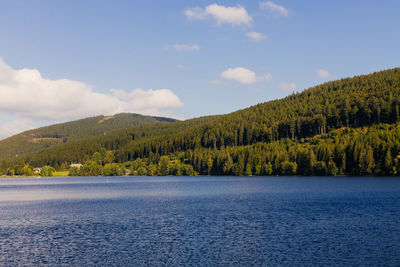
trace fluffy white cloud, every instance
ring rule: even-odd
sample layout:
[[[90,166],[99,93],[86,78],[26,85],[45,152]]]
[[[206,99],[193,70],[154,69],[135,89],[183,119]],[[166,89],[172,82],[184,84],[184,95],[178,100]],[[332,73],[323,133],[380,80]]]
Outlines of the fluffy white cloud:
[[[8,66],[0,57],[0,112],[6,113],[18,116],[24,119],[28,119],[55,121],[61,121],[75,119],[103,114],[105,115],[123,112],[133,112],[150,115],[162,115],[165,109],[181,107],[184,105],[177,96],[169,89],[151,90],[146,91],[141,89],[135,89],[130,92],[125,92],[121,90],[112,89],[109,93],[103,93],[95,92],[90,85],[81,82],[64,79],[56,80],[51,80],[43,78],[38,70],[32,69],[24,69],[16,70]]]
[[[236,81],[242,83],[249,84],[254,83],[257,81],[256,74],[252,71],[248,69],[240,67],[236,67],[238,68],[230,68],[225,71],[221,74],[221,77],[227,79]]]
[[[279,84],[279,88],[286,91],[295,91],[297,88],[296,84],[292,82],[291,83],[283,82]]]
[[[209,18],[214,19],[217,23],[219,25],[223,23],[231,24],[236,26],[244,24],[245,25],[251,25],[253,19],[248,13],[246,9],[240,5],[228,7],[221,5],[216,4],[212,4],[204,8],[197,7],[185,10],[184,13],[189,19],[194,19],[201,20]]]
[[[267,81],[271,79],[271,75],[268,73],[262,76],[256,76],[255,72],[252,71],[248,69],[241,67],[238,67],[234,68],[230,68],[224,71],[221,75],[222,78],[235,81],[241,83],[246,84],[250,84],[263,81]]]
[[[201,20],[206,18],[208,14],[206,13],[204,9],[199,7],[195,7],[195,8],[186,9],[184,12],[185,15],[190,19],[194,19]]]
[[[120,105],[115,113],[123,112],[125,111],[134,112],[141,111],[138,113],[145,114],[159,114],[158,110],[160,109],[176,107],[182,107],[183,104],[176,95],[172,93],[169,89],[149,90],[136,89],[128,93],[128,92],[122,90],[114,89],[110,89],[113,96],[120,100]]]
[[[268,38],[264,35],[258,32],[247,32],[246,34],[249,39],[251,39],[251,40],[256,42],[261,41],[266,39]]]
[[[18,119],[16,120],[10,121],[0,125],[0,140],[10,136],[12,136],[21,132],[34,128],[34,124],[32,120],[26,119]]]
[[[284,16],[289,16],[289,10],[282,6],[275,3],[271,1],[265,1],[267,2],[262,2],[260,3],[260,7],[261,9],[269,11],[271,13],[273,13]]]
[[[322,69],[318,69],[317,68],[316,73],[319,78],[323,78],[322,79],[331,77],[331,73],[330,75],[329,71]]]

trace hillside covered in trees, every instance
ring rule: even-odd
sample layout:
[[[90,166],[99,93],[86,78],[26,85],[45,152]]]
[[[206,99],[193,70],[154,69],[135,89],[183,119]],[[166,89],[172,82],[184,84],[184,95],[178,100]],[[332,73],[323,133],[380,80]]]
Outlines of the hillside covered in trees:
[[[68,142],[84,139],[92,136],[103,135],[120,129],[124,129],[142,125],[152,124],[160,122],[174,122],[175,120],[167,118],[146,116],[137,114],[122,113],[112,116],[98,116],[69,122],[43,127],[36,129],[27,131],[3,140],[0,140],[0,159],[8,158],[23,154],[40,150],[61,144],[70,143]]]
[[[260,104],[225,115],[208,117],[179,122],[150,124],[138,126],[101,136],[96,136],[56,146],[33,153],[24,154],[20,159],[34,167],[48,165],[58,168],[73,162],[79,162],[87,166],[80,171],[80,175],[101,174],[101,171],[90,172],[90,163],[100,169],[112,166],[117,169],[126,170],[131,174],[150,175],[190,175],[195,174],[214,175],[397,175],[400,149],[400,69],[396,68],[370,74],[325,83],[281,99]]]

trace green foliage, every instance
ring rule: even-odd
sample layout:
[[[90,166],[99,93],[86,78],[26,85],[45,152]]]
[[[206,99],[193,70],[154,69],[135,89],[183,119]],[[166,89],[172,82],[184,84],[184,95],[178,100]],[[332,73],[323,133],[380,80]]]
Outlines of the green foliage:
[[[26,176],[31,176],[33,175],[33,171],[32,167],[28,164],[25,164],[23,168],[23,175]]]
[[[52,167],[47,165],[42,167],[40,172],[40,176],[45,177],[49,177],[53,176],[53,174],[55,171],[56,170]]]
[[[112,151],[106,151],[106,153],[103,159],[103,163],[106,164],[111,163],[113,162],[115,157],[114,156],[114,152]]]
[[[90,161],[85,162],[83,166],[79,169],[79,175],[82,176],[97,176],[101,175],[102,171],[102,167],[95,161],[90,160]]]
[[[7,172],[8,167],[8,163],[7,161],[3,159],[0,164],[0,172],[3,172],[1,173],[6,174]]]
[[[297,170],[297,164],[298,163],[294,162],[285,161],[280,163],[280,174],[286,176],[295,175]]]
[[[95,152],[92,156],[91,160],[94,161],[100,165],[102,165],[103,161],[103,157],[102,156],[99,152]]]
[[[319,176],[323,176],[327,175],[327,170],[326,163],[323,161],[317,161],[313,167],[314,173],[315,175]]]
[[[161,176],[165,176],[169,174],[169,167],[168,169],[169,163],[169,157],[167,156],[162,156],[160,159],[158,166],[159,168],[159,173]]]
[[[105,176],[121,176],[125,175],[125,173],[124,168],[120,167],[118,164],[112,163],[107,163],[102,169],[102,175]]]
[[[79,168],[77,167],[71,167],[69,170],[68,176],[79,176]]]
[[[334,161],[330,160],[328,163],[327,168],[327,175],[331,176],[335,176],[339,174],[339,170],[336,165]]]
[[[247,163],[245,173],[246,176],[252,176],[252,169],[250,163]]]

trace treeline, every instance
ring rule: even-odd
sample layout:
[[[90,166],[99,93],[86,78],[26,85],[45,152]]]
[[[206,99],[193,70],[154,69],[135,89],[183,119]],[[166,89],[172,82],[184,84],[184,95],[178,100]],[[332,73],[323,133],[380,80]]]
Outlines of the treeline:
[[[83,165],[80,169],[73,167],[68,170],[70,175],[90,176],[141,175],[238,175],[256,176],[261,175],[316,175],[321,176],[328,175],[332,176],[341,175],[400,175],[400,123],[395,124],[381,124],[368,127],[339,129],[316,137],[294,140],[287,138],[269,143],[259,143],[247,146],[233,147],[227,147],[220,149],[201,148],[165,155],[151,153],[149,157],[136,159],[132,161],[118,162],[115,152],[102,149],[91,156],[87,156]],[[21,161],[15,168],[15,174],[24,172],[28,165]],[[63,162],[61,168],[65,168],[69,163]],[[7,168],[2,161],[1,170]]]
[[[10,160],[10,161],[3,159],[0,163],[0,175],[11,176],[32,176],[33,174],[33,170],[34,168],[28,163],[26,163],[21,159],[15,162]]]
[[[168,156],[169,160],[176,160],[193,167],[194,172],[201,175],[316,175],[320,176],[353,175],[400,175],[400,123],[392,125],[382,124],[369,127],[332,130],[327,134],[310,138],[294,140],[287,138],[269,143],[258,143],[253,145],[236,147],[227,147],[220,149],[201,148],[182,152],[177,152]],[[137,159],[147,165],[143,167],[159,164],[166,157],[159,154],[150,153],[149,158]]]
[[[179,159],[174,156],[161,156],[158,162],[153,162],[148,159],[137,159],[134,161],[122,163],[111,163],[101,164],[101,162],[94,160],[87,160],[82,167],[71,167],[69,170],[69,176],[122,176],[126,175],[135,176],[168,176],[166,175],[189,176],[198,175],[198,173],[194,171],[193,166],[184,163]]]
[[[316,137],[297,140],[285,139],[269,143],[260,143],[248,146],[224,148],[219,150],[215,149],[203,149],[189,150],[184,153],[185,162],[193,166],[194,170],[202,175],[334,175],[400,175],[400,124],[392,125],[381,124],[376,126],[352,129],[348,128],[342,131],[333,130],[328,134]]]

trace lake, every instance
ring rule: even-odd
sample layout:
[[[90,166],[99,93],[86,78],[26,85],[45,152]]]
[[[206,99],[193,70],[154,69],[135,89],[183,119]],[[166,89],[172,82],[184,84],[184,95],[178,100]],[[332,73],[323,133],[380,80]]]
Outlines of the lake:
[[[8,266],[26,265],[127,266],[175,266],[179,265],[202,266],[361,266],[400,266],[400,178],[286,177],[74,177],[52,178],[0,178],[0,264]]]

